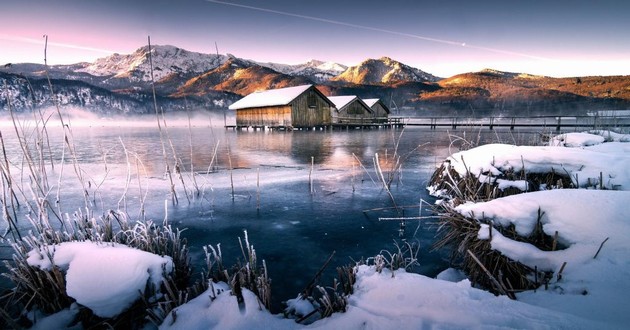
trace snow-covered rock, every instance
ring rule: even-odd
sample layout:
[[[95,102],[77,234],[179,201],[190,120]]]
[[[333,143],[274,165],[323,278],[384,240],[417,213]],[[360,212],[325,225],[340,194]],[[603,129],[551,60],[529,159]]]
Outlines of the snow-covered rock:
[[[171,272],[173,267],[172,260],[168,257],[163,257],[115,243],[98,243],[87,241],[83,242],[67,242],[53,246],[49,246],[42,250],[34,250],[29,252],[27,261],[29,265],[48,270],[54,265],[61,268],[65,272],[66,286],[66,293],[80,304],[89,308],[98,316],[108,318],[116,316],[132,305],[144,293],[148,283],[153,284],[158,289],[163,279],[163,271]],[[52,254],[52,259],[47,257]]]

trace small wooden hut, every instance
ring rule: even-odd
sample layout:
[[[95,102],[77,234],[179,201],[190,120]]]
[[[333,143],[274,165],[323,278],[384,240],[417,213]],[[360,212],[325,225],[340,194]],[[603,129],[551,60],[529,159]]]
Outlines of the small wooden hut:
[[[236,111],[236,127],[262,127],[291,129],[296,128],[306,128],[326,126],[331,125],[331,109],[334,104],[313,85],[301,85],[303,86],[290,87],[256,92],[248,95],[231,105],[228,109]]]
[[[371,108],[357,96],[352,95],[348,96],[331,96],[327,98],[334,104],[334,108],[332,111],[332,119],[334,124],[369,124],[373,123],[374,114]]]
[[[377,122],[387,122],[388,117],[391,112],[390,110],[380,99],[376,98],[371,98],[373,99],[363,99],[363,100],[372,110],[375,118]]]

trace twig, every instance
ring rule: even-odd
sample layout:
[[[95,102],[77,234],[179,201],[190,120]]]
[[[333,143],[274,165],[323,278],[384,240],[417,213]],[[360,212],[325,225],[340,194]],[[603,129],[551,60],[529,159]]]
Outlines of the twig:
[[[319,278],[328,265],[332,259],[336,252],[337,251],[333,251],[322,266],[315,275],[311,281],[310,281],[302,292],[302,299],[304,299],[309,296],[311,296],[312,291],[316,284]]]
[[[596,253],[593,258],[594,260],[597,257],[601,250],[603,246],[609,239],[609,237],[607,237],[600,245]]]
[[[479,265],[489,278],[495,287],[500,293],[505,295],[512,299],[516,299],[515,298],[514,294],[506,290],[503,285],[502,286],[499,282],[489,271],[473,253],[468,249],[467,248],[467,252],[475,262]]]

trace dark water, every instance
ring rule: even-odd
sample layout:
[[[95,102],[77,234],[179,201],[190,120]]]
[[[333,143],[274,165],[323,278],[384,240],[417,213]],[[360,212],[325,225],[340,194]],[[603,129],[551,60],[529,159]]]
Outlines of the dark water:
[[[462,138],[476,143],[497,142],[517,142],[528,143],[537,136],[537,132],[475,130],[471,131],[435,131],[423,128],[409,128],[402,130],[307,131],[283,132],[226,131],[221,127],[209,127],[201,124],[195,127],[169,127],[167,135],[163,130],[162,140],[156,127],[104,127],[74,128],[72,132],[78,160],[82,165],[111,170],[127,167],[125,149],[135,156],[154,180],[163,181],[165,167],[162,142],[168,137],[181,163],[181,172],[189,172],[191,167],[208,182],[203,197],[187,202],[180,188],[180,202],[175,206],[170,201],[168,189],[156,188],[149,193],[146,203],[148,217],[161,221],[165,216],[166,203],[168,221],[178,228],[186,228],[184,235],[188,242],[196,273],[203,270],[203,245],[220,243],[226,264],[231,264],[242,256],[238,240],[246,231],[260,261],[265,260],[272,280],[273,312],[280,312],[283,301],[294,297],[304,288],[331,253],[335,254],[322,279],[320,285],[331,285],[336,267],[373,256],[385,249],[394,252],[394,242],[415,241],[420,243],[419,266],[413,271],[432,276],[447,267],[447,251],[429,252],[435,239],[435,227],[430,220],[409,220],[402,235],[399,221],[386,221],[379,218],[420,215],[420,201],[435,202],[424,190],[428,180],[437,164],[464,143]],[[117,207],[121,190],[112,189],[99,192],[99,202],[93,204],[95,213]],[[63,154],[62,132],[58,129],[49,131],[53,160],[68,159],[68,153]],[[378,181],[373,159],[375,154],[379,155],[383,171],[394,176],[391,185],[391,197]],[[82,205],[80,194],[67,193],[64,206],[71,212]],[[20,153],[14,140],[4,138],[12,159],[17,163]],[[123,171],[111,175],[109,181],[124,181]],[[393,173],[389,170],[396,159],[401,163],[400,170]],[[171,146],[166,142],[167,162],[173,162]],[[407,207],[403,213],[397,213],[391,208],[394,204]],[[260,176],[264,183],[257,187],[250,183]],[[234,192],[226,179],[227,174],[232,173]],[[205,175],[213,158],[217,161],[211,168],[213,173]],[[133,201],[127,211],[135,214]],[[426,205],[421,214],[429,215]],[[307,178],[312,175],[312,186]]]

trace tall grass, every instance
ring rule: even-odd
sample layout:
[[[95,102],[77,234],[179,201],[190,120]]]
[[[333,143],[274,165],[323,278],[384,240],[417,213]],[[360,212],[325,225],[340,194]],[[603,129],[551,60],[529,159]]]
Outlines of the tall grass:
[[[121,244],[158,255],[171,257],[175,266],[173,271],[166,276],[176,290],[185,290],[189,285],[192,270],[186,241],[182,235],[183,230],[175,229],[168,224],[158,225],[144,218],[144,204],[147,190],[142,188],[140,177],[137,182],[142,190],[140,220],[131,220],[127,212],[126,202],[130,179],[131,167],[130,155],[136,159],[136,170],[142,166],[139,158],[127,150],[121,142],[127,158],[128,172],[127,181],[123,195],[118,203],[118,211],[107,211],[99,216],[94,213],[97,194],[102,182],[96,182],[81,167],[70,122],[64,118],[49,76],[44,54],[47,79],[53,105],[63,132],[61,158],[60,163],[54,163],[48,133],[49,118],[45,118],[41,111],[34,112],[34,127],[23,124],[16,116],[11,106],[12,100],[5,83],[4,90],[18,146],[21,151],[21,155],[8,155],[1,132],[2,158],[0,168],[2,183],[2,213],[11,237],[3,236],[3,243],[12,246],[13,258],[4,262],[8,272],[2,274],[14,287],[0,297],[0,317],[6,326],[29,327],[32,323],[27,315],[35,315],[37,311],[49,314],[68,308],[75,301],[65,293],[65,270],[55,266],[50,270],[43,270],[28,264],[27,259],[29,251],[50,251],[46,247],[72,241],[89,241],[99,244]],[[152,301],[144,307],[140,300],[134,306],[114,319],[106,320],[95,317],[88,308],[81,307],[76,322],[83,323],[84,327],[110,325],[136,328],[145,321],[146,309],[152,309],[159,301]],[[70,177],[66,177],[65,168],[69,162],[81,190],[84,207],[68,214],[62,205],[61,193]],[[150,297],[169,286],[151,288],[145,293]],[[40,256],[53,261],[53,255],[48,252]],[[46,37],[45,55],[48,38]]]

